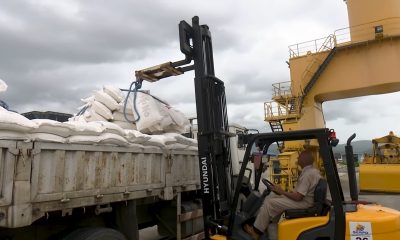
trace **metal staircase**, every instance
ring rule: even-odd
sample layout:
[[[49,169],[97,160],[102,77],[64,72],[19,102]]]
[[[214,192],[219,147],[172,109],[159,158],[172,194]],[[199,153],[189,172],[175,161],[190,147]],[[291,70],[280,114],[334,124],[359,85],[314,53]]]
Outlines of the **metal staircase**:
[[[271,127],[272,132],[282,132],[283,130],[282,124],[281,121],[277,120],[279,121],[269,121],[270,129]],[[281,153],[283,150],[284,146],[284,142],[282,141],[278,141],[277,143],[276,141],[278,148],[278,149]]]
[[[301,92],[300,96],[294,96],[293,93],[290,81],[273,84],[273,92],[272,101],[264,102],[265,119],[269,124],[272,132],[276,132],[285,131],[284,126],[284,122],[296,122],[300,118],[302,103],[305,96],[310,92],[312,88],[333,58],[337,52],[336,45],[336,38],[333,34],[325,38],[319,39],[310,42],[300,43],[289,47],[291,58],[301,57],[303,55],[313,54],[311,63],[306,67],[301,77],[301,82],[305,83],[305,87],[301,88]],[[284,143],[279,141],[278,146],[280,151],[282,152],[284,148]],[[328,55],[318,54],[320,53],[329,51]],[[321,56],[327,56],[323,60]],[[309,46],[313,46],[310,50]]]
[[[273,100],[264,104],[265,119],[269,124],[272,132],[280,132],[284,131],[283,124],[284,121],[298,119],[300,116],[300,98],[293,96],[290,82],[285,82],[281,83],[273,84]],[[278,148],[282,152],[284,148],[284,142],[277,142]]]
[[[333,48],[332,48],[328,55],[325,59],[319,66],[315,72],[313,73],[311,78],[303,90],[303,96],[307,95],[310,91],[323,72],[331,61],[335,55],[337,51],[337,48],[335,47]]]

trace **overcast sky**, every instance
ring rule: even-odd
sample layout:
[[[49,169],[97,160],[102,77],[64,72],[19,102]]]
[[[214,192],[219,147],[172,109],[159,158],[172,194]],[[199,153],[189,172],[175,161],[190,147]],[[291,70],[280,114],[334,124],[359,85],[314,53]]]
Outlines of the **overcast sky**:
[[[13,109],[19,112],[36,110],[43,111],[49,110],[72,113],[81,105],[80,99],[91,95],[92,91],[109,84],[126,89],[134,79],[133,74],[135,70],[172,60],[179,60],[183,58],[179,50],[177,25],[181,19],[190,22],[193,15],[199,15],[201,23],[209,25],[213,38],[216,75],[226,83],[229,121],[269,132],[269,127],[264,121],[263,103],[271,99],[271,83],[290,81],[288,65],[288,45],[326,36],[335,30],[348,25],[346,4],[341,0],[284,0],[276,1],[264,0],[242,1],[235,0],[203,1],[154,0],[150,1],[94,0],[58,0],[16,1],[10,0],[0,2],[0,78],[6,81],[9,86],[8,91],[0,96]],[[398,93],[388,95],[358,98],[329,102],[323,105],[328,127],[336,129],[342,142],[355,131],[360,139],[369,139],[386,135],[390,129],[400,134],[398,119],[400,119],[399,107],[389,103],[399,102],[400,97]],[[191,116],[195,114],[193,78],[193,73],[188,73],[183,76],[154,83],[145,83],[143,88],[150,89],[153,94],[166,100],[172,105]]]

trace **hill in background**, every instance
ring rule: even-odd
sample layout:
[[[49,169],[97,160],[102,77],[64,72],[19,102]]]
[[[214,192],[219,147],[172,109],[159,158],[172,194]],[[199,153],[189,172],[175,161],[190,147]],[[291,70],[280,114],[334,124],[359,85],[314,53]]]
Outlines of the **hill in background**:
[[[365,153],[372,154],[372,144],[371,140],[358,140],[360,141],[356,141],[352,142],[353,150],[354,153],[357,154],[363,154]],[[333,152],[336,153],[337,153],[345,154],[345,148],[346,142],[345,142],[341,144],[339,144],[333,148]]]
[[[353,150],[354,154],[358,154],[361,155],[365,153],[372,154],[372,144],[371,140],[358,140],[360,141],[356,141],[352,142]],[[343,155],[345,154],[345,148],[346,142],[339,144],[335,147],[333,147],[333,152],[335,153],[339,153]],[[269,154],[274,155],[278,155],[279,153],[279,151],[276,144],[272,144],[269,150],[268,151]],[[253,151],[255,151],[255,146],[254,149]]]

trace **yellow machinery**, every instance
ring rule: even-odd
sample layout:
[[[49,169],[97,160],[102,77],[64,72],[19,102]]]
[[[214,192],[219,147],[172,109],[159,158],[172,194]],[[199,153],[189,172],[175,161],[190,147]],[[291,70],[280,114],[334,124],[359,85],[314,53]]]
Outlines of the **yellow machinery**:
[[[328,101],[363,96],[388,93],[400,91],[400,65],[400,0],[346,0],[350,27],[337,30],[327,37],[289,46],[290,57],[289,61],[291,81],[273,84],[273,100],[264,104],[265,119],[270,125],[273,132],[326,127],[321,103]],[[296,155],[303,149],[305,144],[317,148],[313,142],[307,143],[299,141],[294,143],[278,142],[281,153],[276,160],[271,162],[271,166],[272,181],[279,181],[284,189],[292,189],[297,178],[297,171],[285,171],[285,166],[288,156],[292,154],[290,166],[296,165]],[[323,171],[321,161],[317,161],[316,165]],[[381,171],[377,168],[384,166],[380,165],[370,171]],[[283,171],[275,171],[280,164]],[[385,181],[394,182],[396,179],[387,179]]]
[[[363,161],[360,165],[359,175],[360,191],[397,192],[395,193],[400,193],[400,176],[400,138],[390,131],[389,135],[380,138],[372,139],[373,147],[373,156],[365,155]]]

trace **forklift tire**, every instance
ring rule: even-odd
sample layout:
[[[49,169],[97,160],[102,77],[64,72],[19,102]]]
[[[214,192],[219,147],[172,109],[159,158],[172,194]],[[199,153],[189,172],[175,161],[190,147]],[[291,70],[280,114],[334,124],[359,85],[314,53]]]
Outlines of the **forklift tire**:
[[[84,228],[78,229],[73,231],[61,240],[126,240],[125,236],[121,233],[120,232],[110,228],[104,228],[93,227],[89,228]]]

